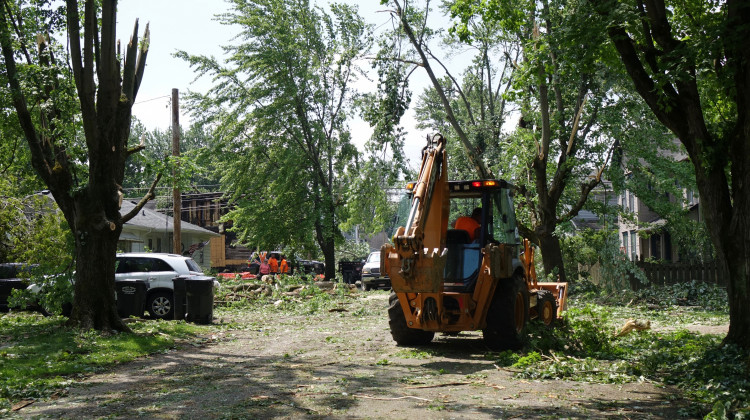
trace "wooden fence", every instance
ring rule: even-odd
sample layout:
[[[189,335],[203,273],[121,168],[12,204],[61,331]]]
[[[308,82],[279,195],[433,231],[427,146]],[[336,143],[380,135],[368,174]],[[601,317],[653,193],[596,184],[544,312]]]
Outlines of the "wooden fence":
[[[726,287],[727,274],[719,267],[718,263],[714,262],[696,264],[674,263],[658,263],[636,262],[637,266],[642,269],[649,281],[649,284],[662,285],[668,285],[696,280],[721,286]],[[638,280],[631,279],[631,285],[636,289],[639,284]]]

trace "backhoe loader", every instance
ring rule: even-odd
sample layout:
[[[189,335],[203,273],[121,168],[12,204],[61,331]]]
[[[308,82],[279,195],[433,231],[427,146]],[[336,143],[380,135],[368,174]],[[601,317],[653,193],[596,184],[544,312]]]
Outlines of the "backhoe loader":
[[[437,133],[427,140],[417,181],[407,185],[408,213],[403,214],[407,223],[397,229],[390,243],[381,247],[381,271],[390,277],[393,291],[389,299],[389,324],[393,339],[400,345],[421,345],[429,343],[437,332],[452,334],[462,331],[482,330],[485,344],[492,350],[517,349],[520,345],[525,327],[530,319],[537,318],[549,326],[555,323],[565,306],[567,283],[538,282],[534,268],[533,248],[527,240],[521,241],[517,228],[512,197],[512,185],[503,180],[448,181],[445,138]],[[474,213],[478,226],[474,232],[454,228],[448,224],[458,216]]]

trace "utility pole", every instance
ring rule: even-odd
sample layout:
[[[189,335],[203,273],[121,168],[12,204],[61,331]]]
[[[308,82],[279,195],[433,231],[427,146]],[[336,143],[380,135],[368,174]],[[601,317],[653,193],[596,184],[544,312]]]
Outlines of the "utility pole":
[[[181,195],[177,180],[179,173],[179,165],[175,164],[173,171],[173,252],[176,254],[182,254],[181,237]],[[172,157],[180,157],[180,137],[179,114],[179,96],[178,89],[172,88]]]

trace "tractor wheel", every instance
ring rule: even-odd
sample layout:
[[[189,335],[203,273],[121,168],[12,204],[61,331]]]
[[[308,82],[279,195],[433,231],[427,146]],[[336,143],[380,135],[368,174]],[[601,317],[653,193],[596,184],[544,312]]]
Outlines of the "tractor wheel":
[[[513,279],[501,280],[498,284],[487,314],[486,322],[487,324],[483,331],[484,343],[493,351],[514,350],[521,348],[523,334],[529,319],[529,292],[523,277],[519,275],[514,275]]]
[[[553,327],[557,318],[557,303],[552,293],[547,290],[539,290],[537,297],[537,305],[536,310],[538,319],[544,323],[548,327]]]
[[[399,300],[397,294],[394,292],[390,294],[388,311],[391,334],[394,340],[398,345],[407,346],[412,346],[425,345],[430,343],[434,336],[434,332],[410,328],[407,325],[405,316]]]

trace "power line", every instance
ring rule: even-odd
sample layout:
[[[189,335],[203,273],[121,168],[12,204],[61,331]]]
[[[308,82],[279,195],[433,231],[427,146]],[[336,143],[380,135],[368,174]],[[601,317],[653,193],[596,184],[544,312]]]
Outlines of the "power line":
[[[152,101],[165,98],[171,98],[170,95],[163,95],[165,96],[161,96],[148,99],[141,101],[136,102],[132,105],[136,105]]]

